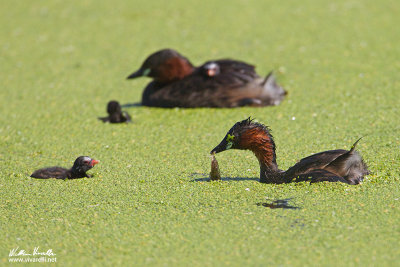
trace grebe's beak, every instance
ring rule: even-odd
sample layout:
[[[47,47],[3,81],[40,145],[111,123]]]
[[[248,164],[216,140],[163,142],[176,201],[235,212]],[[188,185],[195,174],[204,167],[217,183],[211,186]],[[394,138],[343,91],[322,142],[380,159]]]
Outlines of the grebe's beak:
[[[128,79],[132,79],[143,76],[143,71],[144,70],[140,69],[139,70],[131,74],[126,78]]]
[[[221,143],[214,148],[210,153],[210,154],[214,154],[225,151],[226,149],[227,151],[227,143],[225,137],[222,142],[221,140]]]
[[[99,163],[100,161],[93,159],[92,160],[90,164],[91,166],[92,167]]]

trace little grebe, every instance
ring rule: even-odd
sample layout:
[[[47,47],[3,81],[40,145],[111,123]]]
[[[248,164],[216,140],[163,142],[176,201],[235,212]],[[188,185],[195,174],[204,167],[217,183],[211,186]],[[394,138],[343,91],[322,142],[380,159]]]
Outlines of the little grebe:
[[[275,78],[272,72],[264,78],[260,77],[255,71],[255,67],[246,63],[239,61],[226,59],[210,61],[205,63],[199,67],[194,67],[188,59],[184,57],[174,50],[170,49],[163,49],[149,56],[138,70],[127,77],[129,79],[146,76],[154,79],[148,84],[144,90],[142,97],[142,105],[160,107],[224,107],[259,106],[278,105],[283,99],[287,92],[275,82]]]
[[[52,167],[40,169],[32,173],[31,177],[36,178],[46,179],[50,178],[63,179],[73,179],[87,177],[92,177],[85,173],[95,166],[99,161],[91,158],[87,156],[79,156],[75,161],[72,168],[68,169],[60,167]]]
[[[355,142],[350,150],[346,150],[340,149],[321,152],[302,159],[297,163],[286,171],[280,170],[276,162],[275,144],[269,128],[248,118],[248,119],[238,122],[230,129],[222,141],[211,152],[211,154],[218,153],[230,149],[251,150],[258,159],[260,167],[260,182],[267,183],[274,183],[276,184],[305,181],[316,182],[326,181],[333,182],[341,182],[351,184],[359,184],[365,175],[369,174],[367,166],[360,155],[355,149],[356,145],[360,139]]]
[[[102,117],[98,119],[104,122],[117,123],[131,122],[131,118],[130,115],[126,112],[121,110],[121,106],[120,106],[119,102],[115,101],[110,101],[107,106],[107,111],[109,115],[108,117]]]

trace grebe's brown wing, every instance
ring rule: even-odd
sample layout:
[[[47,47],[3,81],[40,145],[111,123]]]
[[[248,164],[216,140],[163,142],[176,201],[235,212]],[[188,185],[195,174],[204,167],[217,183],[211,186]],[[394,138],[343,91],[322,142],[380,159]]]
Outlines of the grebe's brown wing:
[[[288,179],[292,179],[297,177],[302,174],[309,173],[314,170],[323,169],[333,161],[340,156],[348,151],[340,149],[338,150],[331,150],[318,153],[312,155],[302,159],[297,163],[293,166],[288,169],[285,173],[285,177]]]
[[[337,182],[350,183],[342,177],[335,174],[326,170],[321,169],[317,169],[311,171],[307,173],[302,174],[296,177],[294,181],[297,182],[306,181],[310,181],[310,183],[322,182],[326,181],[331,182]]]
[[[68,170],[64,168],[60,167],[52,167],[48,168],[45,168],[37,170],[36,171],[32,173],[31,177],[36,178],[46,179],[51,178],[63,179],[67,178]]]

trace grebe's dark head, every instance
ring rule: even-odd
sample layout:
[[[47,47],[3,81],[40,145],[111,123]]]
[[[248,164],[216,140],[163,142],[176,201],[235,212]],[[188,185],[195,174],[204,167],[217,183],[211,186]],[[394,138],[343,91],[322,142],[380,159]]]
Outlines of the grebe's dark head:
[[[97,164],[100,162],[87,156],[81,156],[76,159],[72,168],[75,171],[80,173],[84,173],[92,168]]]
[[[109,101],[108,105],[107,106],[107,111],[110,115],[116,113],[121,113],[121,107],[119,103],[119,102],[112,100],[114,101]]]
[[[186,76],[193,72],[193,66],[190,61],[181,55],[176,51],[172,49],[163,49],[152,54],[144,61],[140,69],[128,76],[127,79],[133,79],[139,77],[145,76],[153,78],[157,81],[162,83],[171,82],[175,80],[181,79]]]
[[[267,149],[272,149],[275,153],[275,145],[272,136],[268,127],[260,123],[256,122],[249,117],[249,118],[242,121],[236,123],[228,132],[219,145],[214,148],[211,152],[211,154],[218,153],[229,149],[233,149],[250,150],[257,153],[257,150],[261,150],[267,145]]]

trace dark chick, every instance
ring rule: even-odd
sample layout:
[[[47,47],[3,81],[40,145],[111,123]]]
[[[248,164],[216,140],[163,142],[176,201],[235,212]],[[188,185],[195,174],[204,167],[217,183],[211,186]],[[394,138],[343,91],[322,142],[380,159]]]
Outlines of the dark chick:
[[[32,173],[31,177],[36,178],[46,179],[50,178],[63,179],[73,179],[87,177],[91,177],[86,172],[95,166],[99,161],[91,158],[87,156],[79,156],[75,161],[72,168],[68,169],[60,167],[52,167],[40,169]]]
[[[121,106],[120,106],[119,102],[115,101],[110,101],[107,106],[107,111],[109,115],[108,117],[104,117],[100,118],[98,118],[104,122],[117,123],[131,122],[131,118],[130,115],[126,112],[121,110]]]
[[[275,184],[305,181],[316,182],[328,181],[331,182],[341,182],[351,184],[359,184],[365,175],[369,174],[367,166],[360,155],[355,149],[356,145],[360,139],[355,142],[350,150],[339,149],[326,151],[314,154],[301,160],[286,171],[280,170],[276,162],[275,145],[272,135],[267,127],[248,118],[248,119],[238,122],[229,130],[227,134],[217,147],[212,150],[211,153],[218,153],[230,149],[251,150],[258,159],[260,167],[260,182],[267,183],[277,183]]]
[[[274,77],[271,73],[264,78],[260,77],[255,71],[255,67],[244,62],[227,59],[209,61],[198,67],[193,66],[189,60],[174,50],[170,49],[163,49],[149,56],[138,70],[127,77],[129,79],[146,76],[154,79],[148,84],[144,90],[142,97],[142,104],[146,106],[165,107],[229,107],[278,105],[283,99],[286,94],[285,90],[277,84]]]

